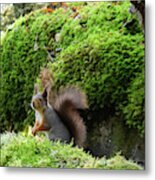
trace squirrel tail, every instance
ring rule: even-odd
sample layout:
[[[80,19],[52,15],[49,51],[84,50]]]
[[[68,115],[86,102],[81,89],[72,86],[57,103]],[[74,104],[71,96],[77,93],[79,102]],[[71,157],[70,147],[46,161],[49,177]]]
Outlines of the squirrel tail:
[[[83,147],[86,140],[86,127],[83,121],[83,118],[81,117],[79,112],[78,109],[84,109],[88,108],[86,97],[86,95],[81,91],[77,88],[73,87],[67,87],[59,92],[55,100],[54,107],[55,110],[58,114],[64,123],[68,128],[74,138],[74,143],[80,147]]]
[[[55,93],[53,87],[54,83],[54,79],[52,74],[47,67],[41,70],[40,76],[39,76],[43,87],[47,92],[47,102],[52,106],[59,116],[63,122],[69,130],[74,139],[74,143],[80,147],[83,147],[84,143],[86,139],[86,127],[83,121],[83,119],[80,115],[80,112],[77,110],[88,108],[86,95],[79,89],[75,87],[67,87],[63,89],[62,89],[57,93]]]

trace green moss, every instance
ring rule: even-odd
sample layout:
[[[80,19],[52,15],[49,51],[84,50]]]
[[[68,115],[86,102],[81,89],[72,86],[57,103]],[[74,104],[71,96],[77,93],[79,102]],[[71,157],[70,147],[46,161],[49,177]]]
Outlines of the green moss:
[[[144,80],[141,75],[144,68],[144,37],[137,17],[130,14],[128,10],[131,4],[128,2],[90,2],[86,4],[80,3],[75,4],[80,7],[78,11],[80,16],[73,18],[74,14],[70,8],[65,12],[61,7],[52,13],[45,13],[39,10],[31,13],[17,20],[12,29],[7,32],[2,45],[1,60],[2,70],[1,74],[0,115],[1,131],[13,129],[17,131],[24,128],[28,124],[32,123],[32,112],[28,105],[30,102],[34,84],[42,66],[49,64],[54,73],[57,89],[61,86],[72,84],[80,86],[85,91],[88,96],[90,110],[95,111],[102,108],[105,114],[107,109],[115,108],[113,116],[123,117],[125,123],[132,127],[137,128],[142,135],[144,135],[144,102],[144,92],[143,88]],[[55,58],[53,63],[49,62],[47,56],[44,46],[50,49],[50,52],[56,51],[56,48],[61,48],[61,52],[55,54]],[[133,19],[135,23],[131,29],[127,28],[124,24]],[[140,90],[136,82],[138,77],[142,81]],[[59,41],[55,39],[56,34],[59,34]],[[136,104],[136,98],[140,94],[138,102]],[[68,6],[72,7],[71,2]]]
[[[1,77],[0,81],[1,87],[0,102],[0,110],[1,118],[0,116],[1,127],[0,125],[2,131],[6,130],[10,130],[14,129],[16,131],[25,127],[25,126],[33,121],[32,112],[29,105],[33,91],[34,84],[39,73],[41,67],[47,63],[47,53],[44,48],[44,46],[50,46],[49,43],[54,39],[53,34],[57,32],[65,22],[68,16],[68,13],[62,15],[63,11],[59,9],[52,14],[47,14],[40,11],[33,12],[28,15],[17,20],[13,26],[13,29],[8,31],[2,41],[1,62]],[[38,49],[33,48],[37,46]],[[61,16],[61,18],[58,17]]]
[[[119,152],[117,155],[112,158],[111,158],[107,160],[104,158],[100,159],[97,163],[97,165],[96,165],[98,169],[102,169],[117,170],[136,170],[140,169],[139,170],[143,168],[139,168],[139,166],[138,165],[133,163],[134,162],[130,160],[126,160],[123,156],[119,155]]]
[[[19,134],[14,134],[9,133],[1,135],[1,166],[18,167],[40,167],[63,168],[86,168],[109,169],[130,169],[141,170],[142,168],[135,163],[130,161],[125,160],[122,156],[118,155],[108,160],[104,158],[100,159],[96,159],[89,154],[84,152],[83,150],[76,147],[72,147],[72,144],[67,145],[59,142],[51,142],[43,137],[37,138],[30,136],[26,136]]]
[[[133,81],[138,77],[144,84],[144,80],[141,74],[144,68],[144,45],[143,43],[144,39],[143,34],[138,21],[134,16],[135,24],[132,31],[123,26],[123,23],[132,19],[133,17],[128,13],[129,3],[122,2],[117,4],[113,3],[96,3],[92,9],[92,5],[83,7],[80,14],[82,18],[75,21],[70,20],[66,22],[61,31],[61,43],[63,50],[57,57],[55,62],[51,66],[51,68],[55,74],[56,86],[58,88],[67,84],[76,84],[83,88],[88,96],[90,108],[92,110],[97,110],[102,109],[106,113],[108,109],[115,108],[114,118],[117,114],[118,120],[123,116],[126,123],[130,126],[138,129],[142,136],[144,135],[144,103],[140,103],[137,108],[137,104],[130,101],[128,93],[130,92],[136,103],[136,96],[132,94],[140,91],[141,96],[139,97],[140,101],[144,102],[144,86],[141,86],[141,89],[137,86],[131,89]],[[125,111],[129,105],[133,112],[135,110],[138,115],[136,116],[130,111]]]
[[[144,125],[145,109],[144,109],[145,107],[144,92],[145,94],[144,89],[145,85],[144,84],[144,71],[140,72],[142,73],[137,74],[136,78],[133,80],[130,86],[127,91],[128,91],[128,104],[127,104],[123,106],[122,105],[122,109],[124,113],[127,124],[131,127],[137,127],[137,128],[142,136],[145,132],[144,131]]]

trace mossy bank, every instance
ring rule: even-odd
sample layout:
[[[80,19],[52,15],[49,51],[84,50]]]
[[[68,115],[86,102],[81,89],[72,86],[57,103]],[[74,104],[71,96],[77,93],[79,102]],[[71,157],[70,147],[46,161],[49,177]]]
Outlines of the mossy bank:
[[[10,133],[1,135],[1,166],[18,167],[40,167],[63,168],[84,168],[91,169],[95,168],[96,169],[114,169],[137,170],[142,170],[143,168],[132,161],[128,160],[128,161],[122,156],[118,154],[110,159],[103,158],[99,159],[96,159],[89,154],[84,152],[83,150],[76,147],[72,147],[71,143],[68,145],[57,142],[50,142],[44,137],[38,139],[34,137],[30,136],[26,136],[19,134],[13,134]]]
[[[88,140],[91,147],[94,146],[96,135],[93,131],[99,132],[98,129],[105,129],[98,127],[107,122],[111,122],[111,119],[115,119],[115,124],[125,128],[126,132],[118,130],[114,133],[117,138],[116,132],[123,132],[115,142],[115,138],[109,138],[105,133],[101,140],[102,133],[99,133],[97,137],[100,141],[100,147],[109,145],[105,144],[105,136],[112,141],[111,145],[115,144],[123,137],[119,148],[114,147],[113,149],[122,150],[126,147],[126,139],[129,130],[132,134],[136,132],[137,141],[143,142],[144,138],[144,35],[137,16],[129,13],[130,2],[89,2],[87,3],[68,3],[69,7],[66,9],[60,7],[51,13],[45,12],[41,10],[34,11],[27,15],[18,19],[11,28],[7,30],[6,34],[2,42],[1,57],[1,75],[0,82],[1,86],[0,101],[0,127],[2,131],[8,130],[17,132],[24,129],[34,121],[33,113],[29,106],[33,90],[34,84],[39,74],[41,67],[48,65],[54,73],[55,81],[55,90],[62,86],[73,84],[79,86],[87,93],[90,109],[86,119],[85,119],[88,131]],[[72,10],[72,6],[78,6],[78,11],[77,16]],[[133,21],[132,27],[126,24]],[[132,150],[128,148],[128,153],[132,154]],[[101,149],[102,154],[106,153],[102,147]],[[107,124],[106,129],[112,127]],[[139,146],[136,141],[135,148]]]

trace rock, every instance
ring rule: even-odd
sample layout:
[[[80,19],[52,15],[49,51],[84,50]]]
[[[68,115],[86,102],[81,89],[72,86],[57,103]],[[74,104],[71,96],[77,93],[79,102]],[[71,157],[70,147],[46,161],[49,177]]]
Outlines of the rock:
[[[108,117],[104,116],[102,112],[94,112],[92,115],[91,119],[87,122],[88,138],[88,148],[93,155],[101,157],[102,156],[110,157],[114,155],[118,152],[119,152],[127,158],[131,159],[142,165],[146,164],[145,163],[145,138],[140,137],[136,129],[130,128],[126,125],[125,126],[125,122],[117,117]]]

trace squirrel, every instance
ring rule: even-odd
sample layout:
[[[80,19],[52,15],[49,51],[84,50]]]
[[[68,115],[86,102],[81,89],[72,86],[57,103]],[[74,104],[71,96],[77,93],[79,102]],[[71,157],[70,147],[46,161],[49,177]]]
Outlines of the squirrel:
[[[48,136],[51,141],[59,140],[67,143],[71,142],[71,141],[73,137],[74,143],[74,144],[78,146],[79,147],[83,147],[85,146],[86,136],[86,127],[80,114],[79,110],[83,108],[83,110],[88,108],[86,96],[83,92],[76,87],[67,87],[63,89],[60,89],[58,93],[54,93],[53,86],[53,76],[47,68],[46,68],[41,71],[40,76],[41,82],[44,89],[42,93],[38,93],[38,88],[36,85],[34,89],[34,94],[32,98],[31,105],[35,112],[35,123],[33,128],[32,129],[32,134],[34,135],[39,131],[43,131],[48,132]]]

